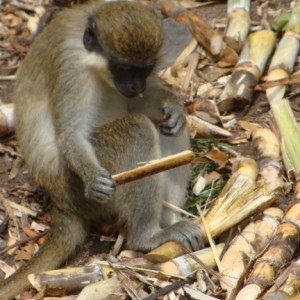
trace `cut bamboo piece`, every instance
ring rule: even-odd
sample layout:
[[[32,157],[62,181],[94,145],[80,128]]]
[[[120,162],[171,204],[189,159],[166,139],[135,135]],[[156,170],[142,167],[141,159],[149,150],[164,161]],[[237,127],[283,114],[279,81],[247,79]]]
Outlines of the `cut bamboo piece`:
[[[195,154],[191,151],[187,150],[161,159],[150,162],[146,165],[127,171],[117,174],[113,175],[112,178],[118,186],[119,185],[126,183],[139,179],[167,170],[189,163],[195,158]]]
[[[239,60],[221,95],[217,104],[221,113],[233,111],[240,112],[244,111],[246,107],[250,105],[254,88],[262,74],[275,45],[275,34],[269,30],[262,30],[251,34],[248,38],[246,43],[243,49]]]
[[[300,241],[300,203],[296,203],[290,206],[283,219],[283,221],[279,226],[270,246],[264,254],[256,262],[254,268],[247,281],[247,285],[238,293],[236,300],[242,300],[246,299],[253,300],[257,299],[259,296],[265,289],[273,284],[275,277],[282,266],[287,264],[292,259],[295,252]]]
[[[282,137],[282,148],[285,165],[288,166],[288,174],[291,179],[300,175],[300,130],[289,104],[288,100],[284,98],[287,86],[283,85],[267,89],[266,93],[274,119]],[[299,39],[300,29],[300,4],[298,3],[293,10],[285,33],[278,46],[271,62],[268,74],[268,80],[276,80],[288,77],[293,70],[300,47]]]
[[[227,298],[232,297],[231,293],[236,287],[241,277],[253,259],[267,246],[274,234],[284,214],[279,208],[271,207],[264,211],[261,219],[249,223],[243,230],[230,244],[221,261],[222,269],[222,277],[220,282],[223,289],[227,291]]]
[[[225,43],[237,53],[240,53],[241,50],[249,32],[250,28],[250,14],[249,16],[250,8],[250,0],[228,0],[227,12],[228,18],[224,39]]]
[[[255,161],[247,158],[240,158],[239,162],[235,171],[216,200],[213,206],[205,218],[207,226],[204,226],[200,219],[198,222],[203,236],[204,242],[207,242],[209,233],[214,238],[216,237],[226,230],[237,224],[258,210],[263,209],[270,205],[273,201],[274,197],[266,192],[262,185],[256,184],[257,170]],[[157,248],[145,255],[145,258],[153,262],[160,262],[169,260],[173,258],[185,254],[183,249],[177,242],[168,242]],[[208,227],[208,232],[204,229]]]

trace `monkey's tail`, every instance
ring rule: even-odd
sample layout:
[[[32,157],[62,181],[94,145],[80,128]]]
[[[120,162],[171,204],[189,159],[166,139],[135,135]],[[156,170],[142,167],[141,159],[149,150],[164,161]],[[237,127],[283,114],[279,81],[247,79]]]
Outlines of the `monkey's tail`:
[[[23,266],[11,276],[7,279],[0,282],[0,300],[9,300],[13,298],[22,291],[30,286],[27,276],[32,273],[41,272],[57,268],[73,253],[77,246],[81,246],[83,243],[87,234],[87,225],[84,220],[73,214],[69,214],[55,209],[52,213],[52,220],[53,224],[51,229],[47,235],[47,239],[38,252],[27,264]]]

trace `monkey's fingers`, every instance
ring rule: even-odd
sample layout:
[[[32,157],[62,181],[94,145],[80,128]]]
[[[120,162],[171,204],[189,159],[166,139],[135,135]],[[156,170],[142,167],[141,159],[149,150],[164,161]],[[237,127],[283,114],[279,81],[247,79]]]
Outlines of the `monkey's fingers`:
[[[109,193],[104,193],[104,192],[92,189],[89,193],[89,199],[99,202],[101,204],[103,204],[110,200],[111,196],[111,194]]]
[[[89,185],[88,188],[86,195],[89,198],[97,201],[101,203],[108,201],[111,197],[114,191],[115,191],[116,185],[115,181],[112,179],[110,173],[106,170],[104,169],[100,171],[100,172]]]
[[[107,186],[101,186],[93,185],[95,186],[91,186],[88,192],[88,193],[87,197],[100,203],[103,203],[109,201],[112,195],[115,190],[114,188]]]
[[[186,122],[186,120],[184,114],[180,111],[175,111],[166,119],[165,120],[161,125],[161,132],[166,135],[175,136],[182,130]]]
[[[103,168],[102,168],[99,173],[96,177],[97,178],[106,178],[112,180],[112,176],[111,176],[110,172]]]

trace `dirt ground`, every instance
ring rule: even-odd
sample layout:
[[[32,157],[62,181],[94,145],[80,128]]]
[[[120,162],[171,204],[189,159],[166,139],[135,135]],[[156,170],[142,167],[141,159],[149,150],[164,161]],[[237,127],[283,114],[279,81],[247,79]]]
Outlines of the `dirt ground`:
[[[51,203],[45,192],[35,184],[34,180],[30,175],[19,153],[18,144],[13,133],[0,137],[0,254],[0,259],[12,266],[16,263],[16,257],[8,252],[2,253],[1,250],[7,248],[8,234],[8,229],[21,240],[29,238],[25,233],[19,230],[23,227],[29,226],[33,220],[40,224],[51,226],[49,214],[51,207]],[[18,24],[18,29],[11,27],[11,34],[6,33],[1,36],[1,26],[0,29],[0,102],[9,103],[13,101],[12,95],[14,80],[7,80],[6,76],[10,75],[14,75],[21,60],[26,54],[32,38],[28,32],[25,35],[24,24]],[[108,253],[113,244],[113,241],[101,241],[101,234],[95,233],[90,235],[90,237],[83,250],[70,261],[66,265],[71,265],[84,264],[93,255],[103,255],[100,253]],[[264,92],[256,92],[253,98],[253,102],[248,112],[243,119],[257,123],[270,125],[269,106]],[[225,1],[220,1],[199,8],[202,18],[211,24],[213,19],[216,23],[225,23],[226,13],[226,5]],[[30,209],[35,212],[38,212],[38,216],[34,218],[24,212],[17,217],[13,216],[13,213],[9,214],[9,208],[4,209],[3,204],[1,204],[3,198],[12,201]],[[300,84],[295,84],[289,88],[288,94],[293,110],[298,121],[300,120]],[[271,11],[285,10],[290,10],[290,1],[282,0],[281,1],[271,0],[268,7]],[[252,12],[251,18],[254,25],[259,24],[261,20],[261,16],[257,14],[258,8],[266,1],[253,1]],[[235,151],[245,155],[249,154],[249,144],[243,143],[235,146]],[[9,5],[7,1],[1,1],[6,5],[1,13],[3,17],[14,11],[15,7]],[[28,259],[25,248],[21,248],[20,258],[17,263],[21,264]],[[46,10],[49,14],[53,12],[53,5],[48,1],[41,1],[46,4]],[[296,71],[299,70],[299,58],[296,67]],[[16,221],[19,229],[13,228]],[[35,0],[32,4],[29,0],[28,5],[35,5]],[[9,45],[9,51],[3,51]],[[269,21],[272,22],[272,16],[269,16]],[[24,8],[30,15],[30,10]],[[21,6],[18,10],[22,10]]]

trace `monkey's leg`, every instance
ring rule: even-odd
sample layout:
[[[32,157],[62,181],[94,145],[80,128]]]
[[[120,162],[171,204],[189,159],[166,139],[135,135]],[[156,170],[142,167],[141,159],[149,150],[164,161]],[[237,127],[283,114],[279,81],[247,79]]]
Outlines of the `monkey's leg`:
[[[170,177],[166,176],[167,172],[162,173],[117,187],[116,192],[116,199],[120,208],[119,214],[120,220],[125,220],[127,231],[127,247],[135,250],[148,251],[168,241],[172,240],[177,241],[194,250],[199,249],[202,244],[201,234],[198,225],[192,223],[188,221],[181,221],[173,224],[165,228],[161,227],[160,221],[170,217],[163,208],[162,203],[166,195],[174,197],[170,202],[174,203],[174,199],[179,202],[175,204],[182,205],[185,200],[185,192],[188,175],[188,169],[181,170],[171,174],[175,177]],[[145,149],[146,142],[140,137],[145,136],[151,140],[158,140],[151,135],[158,137],[158,131],[149,123],[149,130],[147,134],[135,139],[136,147],[131,149],[131,156],[140,161],[146,161],[162,155],[161,152],[170,153],[189,148],[189,144],[187,136],[178,139],[178,143],[169,145],[171,148],[162,149],[161,143],[148,143]],[[175,150],[171,147],[176,145]],[[173,141],[178,138],[173,137]]]
[[[10,277],[0,283],[0,300],[8,300],[12,299],[23,290],[29,287],[29,281],[27,280],[27,276],[32,273],[44,271],[57,268],[72,254],[78,245],[82,245],[87,234],[87,224],[81,219],[76,216],[60,211],[54,209],[52,213],[52,218],[53,226],[47,235],[47,239],[36,255],[25,265],[23,266]]]
[[[189,164],[181,167],[173,169],[163,173],[165,182],[164,196],[164,200],[176,206],[181,207],[185,204],[186,198],[186,192],[189,176]],[[184,130],[180,135],[175,137],[171,136],[160,135],[161,150],[163,156],[167,156],[184,151],[190,149],[190,145],[189,138],[186,132]],[[168,208],[164,208],[163,217],[161,221],[161,226],[166,227],[171,225],[175,223],[181,219],[181,216],[177,213]]]
[[[164,218],[164,212],[162,206],[162,201],[164,192],[163,187],[165,183],[161,175],[163,174],[159,174],[140,180],[133,183],[128,193],[126,211],[130,212],[131,216],[126,220],[127,234],[127,247],[134,250],[149,251],[166,242],[171,240],[180,242],[187,247],[195,250],[201,248],[201,236],[199,226],[188,221],[181,221],[165,228],[161,228],[160,223],[161,217]]]

